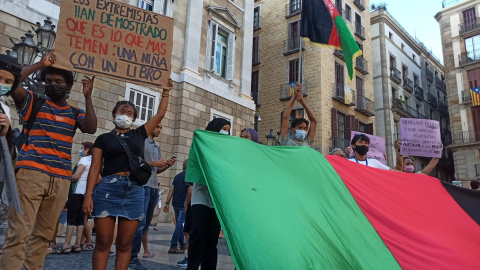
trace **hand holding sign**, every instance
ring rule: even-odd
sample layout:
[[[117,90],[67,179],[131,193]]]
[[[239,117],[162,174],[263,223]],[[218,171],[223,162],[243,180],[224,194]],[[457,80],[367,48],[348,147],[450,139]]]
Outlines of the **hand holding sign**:
[[[403,155],[419,156],[424,157],[432,157],[441,158],[443,146],[441,142],[439,122],[434,120],[420,119],[400,118],[400,135],[401,145],[400,154]]]
[[[54,55],[54,50],[51,51],[43,55],[41,59],[40,63],[43,67],[47,67],[52,65],[55,64],[56,58],[55,53]]]

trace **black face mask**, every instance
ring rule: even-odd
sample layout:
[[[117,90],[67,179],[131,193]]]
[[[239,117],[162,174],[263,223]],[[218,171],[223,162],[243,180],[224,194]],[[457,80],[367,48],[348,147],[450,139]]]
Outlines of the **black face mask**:
[[[68,86],[64,85],[58,85],[50,84],[46,84],[45,87],[45,94],[53,100],[57,100],[62,98],[66,96],[70,92],[70,88]]]
[[[361,145],[363,146],[356,146],[354,149],[354,151],[358,153],[358,154],[362,156],[366,155],[369,150],[369,147],[365,145]]]

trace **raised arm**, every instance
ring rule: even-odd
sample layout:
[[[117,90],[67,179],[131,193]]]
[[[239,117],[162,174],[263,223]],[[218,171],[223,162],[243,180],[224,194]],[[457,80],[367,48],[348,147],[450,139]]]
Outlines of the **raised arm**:
[[[399,171],[403,171],[403,156],[401,155],[400,154],[401,141],[399,140],[397,140],[395,148],[396,156],[396,165],[395,169]]]
[[[87,76],[83,76],[85,77],[81,82],[83,86],[83,92],[85,99],[85,120],[79,123],[79,128],[83,133],[94,134],[97,129],[97,118],[94,109],[91,96],[92,94],[93,87],[95,76],[91,77]]]
[[[285,110],[282,117],[281,130],[281,135],[284,139],[287,134],[290,127],[289,117],[293,108],[296,98],[296,95],[294,94],[289,101]],[[301,85],[302,84],[297,84],[295,87],[295,94],[297,91],[297,86],[299,86],[300,85],[300,89],[301,89]]]
[[[310,122],[309,132],[308,132],[310,139],[311,142],[313,142],[315,137],[317,124],[317,119],[314,113],[308,106],[306,102],[303,97],[303,95],[300,87],[300,91],[297,95],[297,99],[304,108]]]
[[[427,175],[429,175],[431,173],[437,164],[439,160],[439,158],[432,158],[428,165],[420,172]]]
[[[87,180],[87,185],[82,209],[85,214],[90,217],[93,210],[93,203],[92,196],[95,185],[96,185],[101,168],[102,162],[103,150],[95,147],[92,150],[92,161],[90,169]]]
[[[156,114],[146,122],[144,126],[146,130],[147,134],[151,134],[155,128],[162,120],[165,116],[168,106],[169,94],[171,90],[173,87],[173,83],[171,79],[169,79],[166,88],[163,89],[162,97]]]

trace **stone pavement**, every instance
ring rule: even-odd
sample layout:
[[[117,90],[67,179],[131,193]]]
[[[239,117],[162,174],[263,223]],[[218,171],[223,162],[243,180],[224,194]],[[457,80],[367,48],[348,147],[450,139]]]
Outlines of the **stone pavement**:
[[[145,259],[142,258],[143,252],[143,247],[139,254],[141,262],[148,270],[179,270],[184,268],[176,266],[176,263],[184,258],[185,254],[168,254],[167,252],[170,246],[170,241],[174,228],[173,224],[162,223],[157,225],[158,231],[154,230],[149,231],[148,241],[150,251],[156,254],[153,258]],[[58,270],[62,269],[75,270],[80,270],[91,269],[92,250],[79,253],[74,253],[66,255],[56,254],[51,254],[47,255],[44,266],[44,270]],[[217,270],[232,270],[235,268],[225,239],[219,239],[218,250],[218,257]],[[107,270],[114,270],[114,266],[115,256],[110,256]],[[0,243],[3,243],[5,233],[2,229],[3,225],[0,229],[2,233],[0,237]],[[65,239],[60,237],[57,240],[57,246],[61,246]],[[75,241],[73,236],[72,243]],[[113,245],[112,250],[115,250]]]

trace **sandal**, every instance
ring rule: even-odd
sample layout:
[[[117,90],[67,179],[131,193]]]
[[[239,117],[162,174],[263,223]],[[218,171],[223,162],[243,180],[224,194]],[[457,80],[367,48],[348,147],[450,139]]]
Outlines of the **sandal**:
[[[74,247],[76,246],[74,246],[71,251],[73,253],[78,253],[82,252],[82,247],[80,246]]]
[[[169,254],[185,254],[183,253],[186,251],[182,250],[175,248],[170,248],[168,251]]]
[[[144,252],[143,258],[151,258],[155,256],[155,253],[151,252],[150,252],[146,254]]]
[[[54,249],[52,253],[53,254],[62,254],[67,255],[71,253],[72,251],[72,247],[74,246],[70,246],[65,249],[64,250],[62,246],[60,249]]]
[[[85,251],[92,251],[94,248],[93,244],[85,244],[82,246],[82,250]]]

